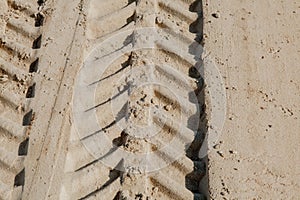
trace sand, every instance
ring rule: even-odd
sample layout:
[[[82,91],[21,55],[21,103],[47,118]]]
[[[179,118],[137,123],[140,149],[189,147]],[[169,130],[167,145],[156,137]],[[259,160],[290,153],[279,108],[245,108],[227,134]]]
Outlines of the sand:
[[[199,1],[185,0],[129,1],[125,0],[109,1],[66,1],[60,0],[34,1],[8,0],[0,2],[0,68],[0,199],[145,199],[297,199],[300,194],[299,149],[297,145],[299,138],[299,78],[298,62],[300,29],[299,24],[299,3],[295,0],[287,2],[273,1]]]

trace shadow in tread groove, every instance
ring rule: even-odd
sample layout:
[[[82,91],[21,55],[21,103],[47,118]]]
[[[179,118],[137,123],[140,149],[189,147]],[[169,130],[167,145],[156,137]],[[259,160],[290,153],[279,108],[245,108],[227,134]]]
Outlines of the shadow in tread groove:
[[[33,119],[33,110],[32,109],[24,115],[23,120],[23,126],[30,126]]]
[[[29,138],[28,138],[22,142],[19,146],[18,155],[21,156],[26,156],[28,152],[28,148]]]
[[[44,16],[40,13],[39,12],[36,16],[35,21],[35,27],[38,27],[43,26],[44,22]]]
[[[20,173],[16,175],[14,182],[14,186],[16,187],[20,186],[24,186],[25,182],[25,169],[23,169]]]
[[[32,73],[37,72],[38,69],[39,59],[38,57],[30,66],[29,69],[29,73]]]
[[[33,84],[33,85],[29,87],[26,94],[26,98],[33,98],[35,95],[35,89],[36,83]]]
[[[39,49],[41,47],[42,35],[41,35],[36,39],[34,41],[32,47],[32,49]]]

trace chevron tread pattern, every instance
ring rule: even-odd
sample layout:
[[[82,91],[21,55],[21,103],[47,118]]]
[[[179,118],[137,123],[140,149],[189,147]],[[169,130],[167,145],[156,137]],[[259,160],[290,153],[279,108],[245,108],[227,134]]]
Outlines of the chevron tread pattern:
[[[107,154],[110,156],[118,153],[118,149],[141,152],[145,150],[143,145],[139,148],[130,145],[134,143],[139,143],[138,139],[126,134],[126,130],[119,130],[115,117],[110,111],[114,101],[122,95],[122,88],[126,90],[126,85],[120,82],[123,76],[144,62],[147,57],[153,57],[152,61],[155,65],[152,72],[153,77],[170,87],[168,89],[158,86],[151,87],[152,95],[151,104],[162,109],[163,114],[150,117],[154,127],[156,127],[161,131],[146,142],[154,154],[156,162],[166,166],[157,171],[137,175],[126,171],[120,171],[120,165],[126,168],[122,160],[113,167],[109,167],[102,163],[101,158],[92,157],[83,144],[93,143],[93,135],[88,134],[80,139],[76,133],[72,133],[69,145],[66,163],[66,178],[64,182],[63,196],[69,199],[174,199],[182,200],[193,199],[206,199],[200,194],[199,183],[205,173],[205,164],[197,156],[201,142],[195,138],[200,137],[202,133],[198,133],[199,127],[188,124],[189,120],[196,116],[200,119],[200,112],[196,105],[202,107],[204,103],[199,101],[203,88],[199,84],[199,77],[191,76],[191,68],[202,62],[199,55],[191,55],[189,51],[192,44],[200,46],[198,41],[202,37],[201,26],[202,14],[200,1],[182,0],[159,0],[149,3],[153,8],[155,17],[150,13],[152,25],[158,30],[161,36],[176,42],[180,48],[171,43],[166,42],[162,43],[157,42],[155,50],[142,50],[123,55],[112,63],[107,71],[96,80],[90,80],[91,84],[98,83],[98,89],[95,98],[98,104],[91,108],[87,108],[87,112],[94,110],[103,120],[99,122],[103,128],[102,130],[117,147]],[[144,27],[143,20],[147,17],[140,5],[149,4],[145,0],[135,1],[116,0],[114,1],[91,1],[87,24],[87,36],[90,41],[100,41],[116,33],[131,29]],[[178,144],[177,149],[165,148],[171,140]],[[191,87],[196,94],[196,99],[191,99],[188,92]],[[186,152],[186,154],[175,158],[174,151]],[[183,141],[191,141],[192,145],[189,150]],[[166,64],[174,69],[177,73],[163,68]],[[129,116],[139,115],[127,110]],[[181,122],[185,123],[183,129],[178,126]],[[142,96],[137,95],[137,99],[147,98]],[[127,115],[120,111],[121,118]],[[170,91],[180,95],[175,97]],[[120,94],[115,93],[117,86]],[[134,33],[128,36],[135,37]],[[146,112],[142,108],[141,112]]]

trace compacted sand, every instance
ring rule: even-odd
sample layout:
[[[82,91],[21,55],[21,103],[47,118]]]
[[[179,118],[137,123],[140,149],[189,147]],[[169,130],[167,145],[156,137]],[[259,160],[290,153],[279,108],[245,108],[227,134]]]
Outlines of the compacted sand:
[[[300,193],[300,151],[298,146],[300,139],[300,115],[300,89],[299,50],[300,44],[299,1],[256,1],[206,1],[204,5],[206,14],[205,25],[205,47],[209,54],[209,58],[214,60],[222,74],[225,83],[227,98],[227,113],[224,127],[219,144],[209,154],[209,186],[212,199],[299,199]],[[214,12],[218,14],[218,18],[213,17]]]

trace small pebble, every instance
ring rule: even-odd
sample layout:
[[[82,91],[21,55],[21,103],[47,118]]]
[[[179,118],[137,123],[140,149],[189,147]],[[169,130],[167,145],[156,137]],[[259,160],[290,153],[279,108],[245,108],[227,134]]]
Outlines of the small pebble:
[[[211,15],[215,18],[220,18],[220,14],[218,13],[214,13]]]

